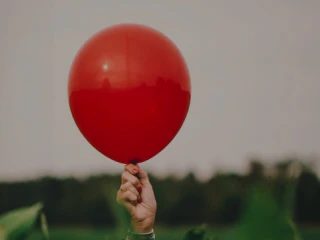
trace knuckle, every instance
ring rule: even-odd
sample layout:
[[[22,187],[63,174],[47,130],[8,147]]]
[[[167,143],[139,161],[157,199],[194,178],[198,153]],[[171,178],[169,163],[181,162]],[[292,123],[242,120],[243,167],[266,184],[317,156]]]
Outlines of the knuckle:
[[[131,195],[130,196],[130,200],[132,201],[136,201],[137,200],[137,196],[133,194]]]
[[[138,185],[140,183],[138,179],[136,178],[134,178],[133,183],[134,185]]]
[[[125,171],[129,171],[130,169],[130,165],[125,165],[124,168]]]
[[[130,189],[130,191],[136,196],[138,196],[139,195],[138,191],[134,188]]]
[[[127,192],[126,198],[127,200],[131,200],[132,199],[132,195],[134,195],[130,192]]]
[[[130,182],[130,186],[129,184],[127,189],[132,192],[133,192],[135,188]]]

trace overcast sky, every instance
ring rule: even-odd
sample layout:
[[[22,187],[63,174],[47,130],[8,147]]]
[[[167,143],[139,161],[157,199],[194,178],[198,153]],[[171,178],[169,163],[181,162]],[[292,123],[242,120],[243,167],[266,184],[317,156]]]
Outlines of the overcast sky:
[[[140,0],[131,1],[103,0],[1,0],[0,8],[0,179],[24,179],[46,174],[83,176],[89,173],[122,171],[122,165],[107,159],[90,146],[79,132],[70,114],[67,97],[68,72],[76,51],[92,34],[105,27],[124,22],[141,23],[158,29],[171,38],[181,50],[188,64],[192,81],[192,98],[191,107],[183,128],[167,148],[154,158],[140,166],[157,174],[176,173],[182,174],[193,169],[198,175],[205,176],[217,170],[244,171],[249,156],[260,156],[271,162],[286,156],[301,156],[307,158],[320,155],[320,0],[198,0],[164,0],[160,1]]]

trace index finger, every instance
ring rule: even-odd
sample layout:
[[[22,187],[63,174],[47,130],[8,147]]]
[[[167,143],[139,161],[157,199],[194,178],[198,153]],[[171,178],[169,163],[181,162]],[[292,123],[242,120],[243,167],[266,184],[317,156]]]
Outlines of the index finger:
[[[139,165],[129,164],[124,166],[124,170],[129,172],[134,175],[138,173],[139,171],[139,166],[137,166]]]
[[[122,175],[122,184],[126,184],[124,183],[129,182],[136,187],[140,184],[140,182],[138,178],[130,173],[131,172],[125,171],[124,171]]]

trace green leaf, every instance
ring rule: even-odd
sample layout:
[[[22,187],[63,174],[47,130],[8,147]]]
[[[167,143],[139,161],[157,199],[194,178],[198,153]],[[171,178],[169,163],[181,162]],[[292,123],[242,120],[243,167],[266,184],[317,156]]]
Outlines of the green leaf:
[[[29,235],[34,225],[38,218],[39,214],[43,207],[42,203],[38,203],[30,207],[26,207],[17,209],[4,214],[0,217],[0,225],[3,229],[5,236],[3,239],[8,240],[20,240],[24,238],[28,235]]]
[[[0,240],[6,240],[6,234],[5,230],[3,226],[0,226]]]
[[[127,232],[130,227],[131,221],[131,217],[127,210],[126,210],[124,206],[120,205],[116,202],[115,196],[117,195],[117,188],[115,185],[111,184],[106,184],[104,189],[106,189],[105,194],[105,195],[107,202],[113,211],[113,216],[115,217],[117,228],[115,229],[116,235],[115,233],[114,239],[120,239],[127,234]]]
[[[49,239],[49,235],[47,221],[45,216],[44,213],[41,213],[40,217],[40,221],[41,229],[45,239],[47,240]]]

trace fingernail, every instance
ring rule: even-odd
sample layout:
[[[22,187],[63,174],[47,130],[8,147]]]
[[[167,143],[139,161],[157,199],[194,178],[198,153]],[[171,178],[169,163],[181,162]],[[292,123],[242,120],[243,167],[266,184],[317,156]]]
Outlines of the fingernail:
[[[142,201],[141,197],[139,197],[138,196],[137,203],[141,203]]]
[[[138,185],[137,190],[139,193],[142,192],[142,188],[143,187],[139,186]]]
[[[132,170],[133,175],[134,173],[135,175],[138,171],[138,169],[134,168]]]

